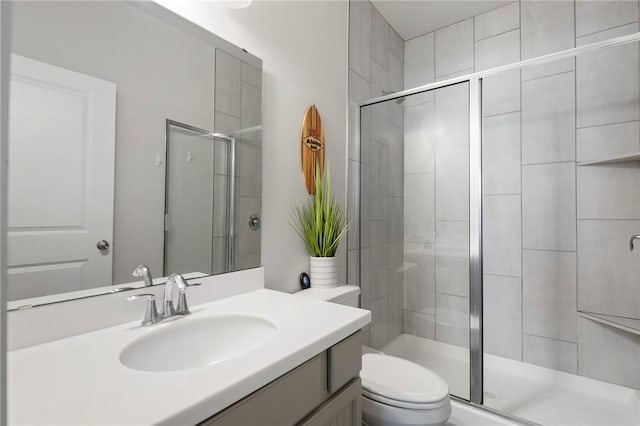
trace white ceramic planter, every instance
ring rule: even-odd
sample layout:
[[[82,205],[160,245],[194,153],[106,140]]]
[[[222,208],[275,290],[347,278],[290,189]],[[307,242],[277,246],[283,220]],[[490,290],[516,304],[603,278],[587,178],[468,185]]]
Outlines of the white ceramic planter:
[[[335,257],[310,257],[310,278],[312,287],[333,287],[337,286],[337,258]]]

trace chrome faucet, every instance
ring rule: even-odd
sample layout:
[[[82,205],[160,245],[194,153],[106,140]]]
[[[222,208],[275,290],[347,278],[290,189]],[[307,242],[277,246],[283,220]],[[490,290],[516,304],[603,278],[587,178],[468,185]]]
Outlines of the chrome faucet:
[[[141,264],[131,273],[135,277],[143,277],[144,279],[145,287],[152,286],[153,284],[152,277],[150,269],[147,265]]]
[[[145,298],[147,302],[145,313],[141,325],[148,326],[158,323],[175,316],[185,316],[191,313],[188,307],[186,296],[186,288],[200,285],[200,283],[195,283],[189,284],[182,275],[174,273],[170,275],[165,284],[162,306],[162,312],[158,314],[155,300],[156,298],[154,294],[146,293],[134,295],[127,298],[128,301],[132,301]],[[176,309],[173,300],[173,290],[177,286],[179,295],[178,304]]]
[[[629,247],[630,251],[633,251],[634,249],[634,241],[640,239],[640,235],[632,235],[630,238],[629,243]]]
[[[163,304],[162,317],[167,318],[176,315],[189,315],[190,311],[188,307],[186,296],[186,289],[191,286],[196,286],[201,284],[197,283],[189,284],[181,274],[174,273],[169,276],[165,285]],[[179,294],[177,309],[174,304],[173,299],[173,293],[174,287],[178,287],[178,296]]]

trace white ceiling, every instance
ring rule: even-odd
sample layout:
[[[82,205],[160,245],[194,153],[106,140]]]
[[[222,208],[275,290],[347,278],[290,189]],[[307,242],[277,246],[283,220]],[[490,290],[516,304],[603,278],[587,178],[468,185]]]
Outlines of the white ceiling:
[[[432,31],[496,8],[513,2],[513,0],[507,1],[463,0],[371,0],[378,10],[394,28],[405,41]]]

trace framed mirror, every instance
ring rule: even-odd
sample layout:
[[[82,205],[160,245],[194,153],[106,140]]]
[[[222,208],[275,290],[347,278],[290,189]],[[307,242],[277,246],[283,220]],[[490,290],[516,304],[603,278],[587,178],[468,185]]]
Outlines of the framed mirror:
[[[260,266],[261,160],[261,60],[152,2],[78,2],[36,1],[12,3],[11,68],[9,111],[9,156],[8,309],[13,309],[140,287],[143,281],[130,275],[139,264],[148,265],[158,284],[171,273],[207,275]]]

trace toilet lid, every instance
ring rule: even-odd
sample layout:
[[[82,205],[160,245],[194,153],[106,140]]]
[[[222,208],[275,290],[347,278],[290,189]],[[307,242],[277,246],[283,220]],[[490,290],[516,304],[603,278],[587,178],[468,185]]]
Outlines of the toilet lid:
[[[366,353],[362,357],[362,369],[360,373],[363,389],[390,399],[413,403],[430,403],[440,401],[447,397],[449,392],[447,383],[440,377],[426,368],[410,361],[396,357],[386,355]]]

